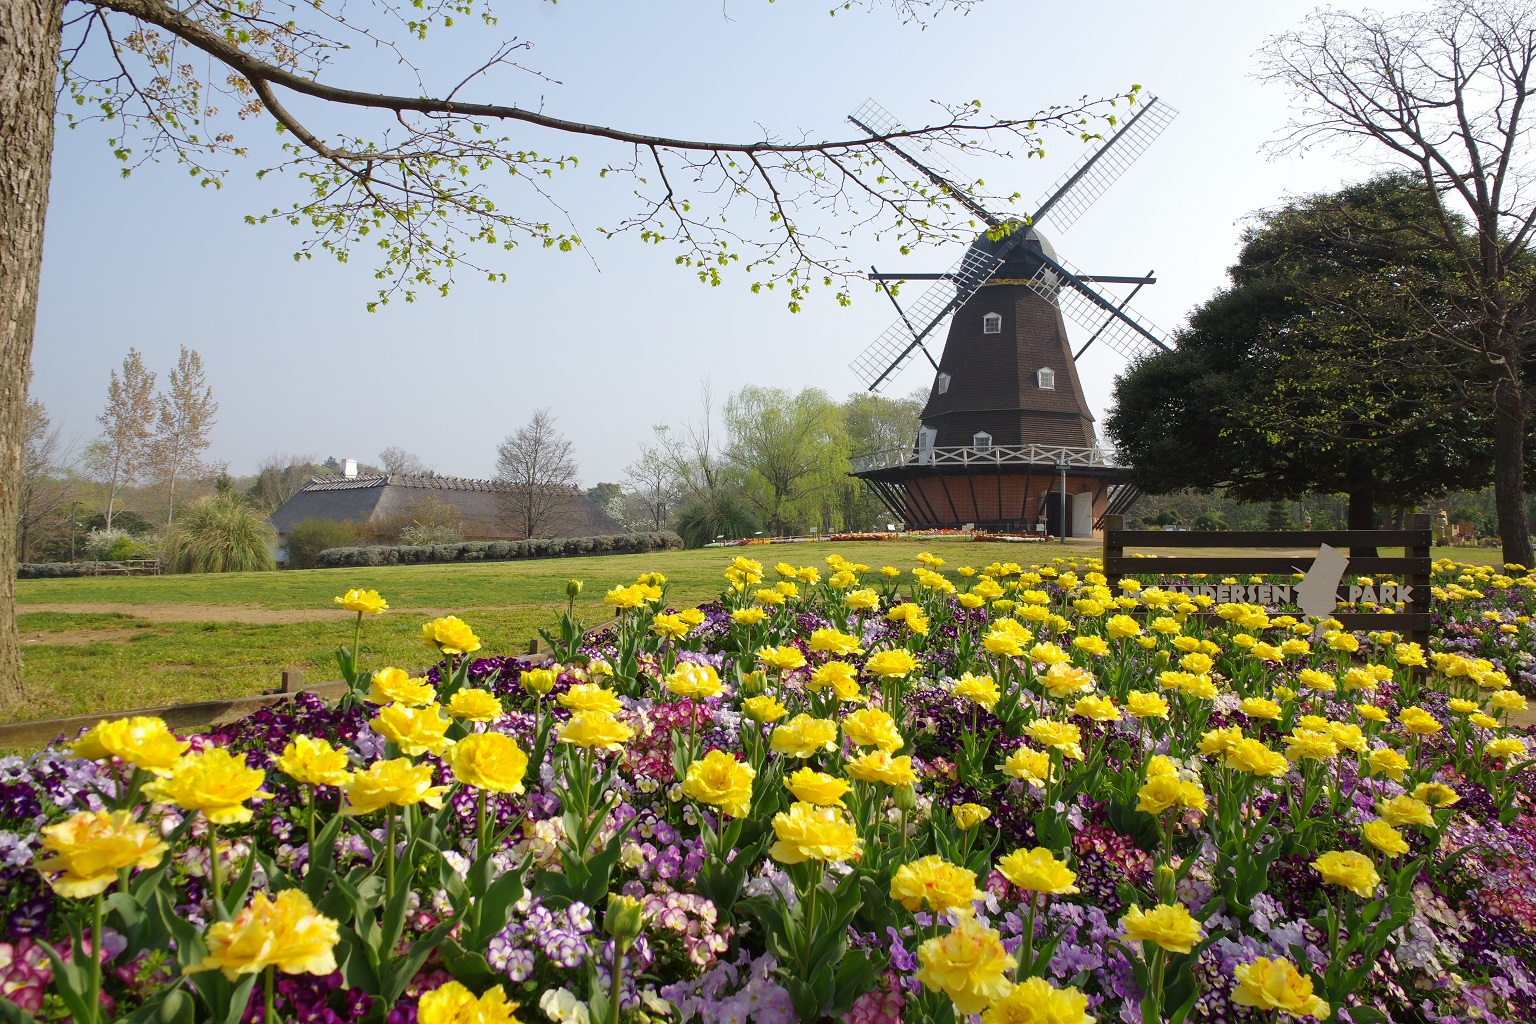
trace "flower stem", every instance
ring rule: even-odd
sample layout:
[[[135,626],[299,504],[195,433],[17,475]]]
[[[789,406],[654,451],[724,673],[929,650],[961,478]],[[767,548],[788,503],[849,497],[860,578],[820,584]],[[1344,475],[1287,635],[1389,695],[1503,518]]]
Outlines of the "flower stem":
[[[477,859],[482,858],[486,855],[487,847],[486,825],[487,825],[486,791],[482,788],[477,790],[476,801],[476,849],[475,854]]]
[[[1150,955],[1148,973],[1148,990],[1143,996],[1141,1007],[1143,1024],[1162,1024],[1162,999],[1163,981],[1166,953],[1162,947],[1149,942],[1144,945],[1153,947]]]
[[[696,757],[697,702],[697,698],[692,698],[690,702],[690,713],[689,736],[687,755],[690,764]]]
[[[98,892],[93,899],[90,962],[90,982],[88,997],[92,1015],[97,1020],[101,1020],[100,998],[102,975],[102,940],[104,895]]]
[[[305,787],[307,791],[307,855],[306,874],[314,862],[315,852],[315,827],[317,787],[312,784]]]
[[[205,820],[206,828],[206,839],[210,860],[209,868],[212,891],[216,906],[215,910],[221,920],[227,911],[223,902],[223,891],[218,852],[218,845],[215,828],[212,822]]]
[[[1039,893],[1031,890],[1027,920],[1021,945],[1014,979],[1016,984],[1021,984],[1032,974],[1034,963],[1034,939],[1036,910]]]
[[[803,920],[804,932],[804,953],[801,966],[803,970],[812,971],[816,966],[812,961],[811,953],[814,941],[813,926],[815,914],[817,891],[820,887],[822,873],[820,861],[816,863],[812,871],[811,882],[805,897],[805,911]]]
[[[385,866],[386,901],[392,900],[395,890],[394,852],[395,848],[395,827],[396,809],[390,805],[386,810],[386,834],[384,854]]]
[[[263,1024],[274,1024],[275,1018],[275,967],[269,964],[264,972],[264,1009]]]
[[[363,614],[360,610],[356,616],[353,642],[351,650],[351,674],[355,680],[358,673],[360,633]]]
[[[607,1024],[619,1024],[622,992],[622,973],[625,957],[620,941],[615,937],[613,957],[611,968],[611,978],[607,1019]]]

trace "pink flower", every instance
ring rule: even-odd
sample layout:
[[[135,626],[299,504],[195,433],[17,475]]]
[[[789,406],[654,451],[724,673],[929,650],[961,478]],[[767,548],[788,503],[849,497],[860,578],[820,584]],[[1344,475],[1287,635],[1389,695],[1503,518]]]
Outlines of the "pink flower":
[[[894,975],[887,973],[882,980],[881,987],[859,997],[851,1007],[846,1018],[848,1024],[901,1024],[904,996]]]
[[[36,1014],[41,1008],[45,992],[53,977],[44,951],[28,936],[13,943],[0,942],[0,995],[9,1000],[28,1013]]]

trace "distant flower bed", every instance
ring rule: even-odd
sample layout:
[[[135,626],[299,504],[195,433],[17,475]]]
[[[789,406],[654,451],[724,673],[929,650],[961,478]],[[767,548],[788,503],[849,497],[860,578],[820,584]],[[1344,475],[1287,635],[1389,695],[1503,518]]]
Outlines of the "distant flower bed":
[[[382,596],[358,589],[335,599],[357,617],[337,658],[350,692],[333,707],[307,694],[201,736],[176,737],[157,719],[114,720],[32,757],[0,759],[0,1020],[463,1023],[507,1022],[935,1022],[1250,1021],[1527,1022],[1536,992],[1536,808],[1527,731],[1513,726],[1532,683],[1532,575],[1436,564],[1437,627],[1427,651],[1397,637],[1164,591],[1144,576],[1111,591],[1093,558],[955,568],[926,553],[911,571],[826,558],[824,567],[733,559],[718,602],[670,612],[665,577],[653,572],[606,592],[619,617],[595,635],[574,618],[575,580],[564,616],[546,632],[554,663],[485,656],[471,625],[450,615],[423,624],[423,639],[441,660],[425,677],[362,662],[365,619],[389,611]]]

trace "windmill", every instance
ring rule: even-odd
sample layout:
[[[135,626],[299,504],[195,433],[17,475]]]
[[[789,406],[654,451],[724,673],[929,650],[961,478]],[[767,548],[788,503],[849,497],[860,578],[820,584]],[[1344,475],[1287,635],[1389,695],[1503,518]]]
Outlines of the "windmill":
[[[910,528],[976,526],[1064,536],[1088,534],[1106,513],[1125,511],[1138,495],[1098,443],[1075,363],[1089,347],[1099,343],[1128,360],[1167,346],[1157,329],[1129,308],[1130,298],[1156,278],[1080,274],[1039,231],[1042,224],[1066,231],[1130,166],[1178,114],[1155,96],[1147,98],[1132,115],[1056,183],[1027,218],[999,216],[951,183],[931,154],[883,143],[892,154],[953,196],[988,226],[945,273],[869,275],[876,282],[923,280],[934,282],[905,309],[887,287],[899,318],[849,365],[872,392],[886,387],[919,352],[931,365],[935,376],[914,445],[853,460],[852,474],[866,481],[889,510]],[[870,100],[848,118],[871,135],[901,132],[900,123]],[[1074,353],[1064,319],[1074,321],[1088,336]],[[949,325],[942,353],[936,360],[929,346],[947,321]],[[1129,294],[1116,301],[1095,285],[1133,286]]]

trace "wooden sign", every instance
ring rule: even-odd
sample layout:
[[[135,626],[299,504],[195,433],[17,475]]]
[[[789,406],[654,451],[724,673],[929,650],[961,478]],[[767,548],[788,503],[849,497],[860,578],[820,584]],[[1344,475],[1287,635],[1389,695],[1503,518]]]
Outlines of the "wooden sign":
[[[1253,603],[1281,611],[1294,605],[1305,616],[1337,619],[1347,630],[1380,630],[1401,633],[1428,651],[1428,635],[1431,624],[1430,587],[1432,533],[1428,515],[1413,515],[1409,529],[1361,531],[1137,531],[1124,529],[1124,516],[1112,515],[1104,518],[1103,572],[1114,589],[1126,575],[1186,578],[1201,574],[1223,578],[1304,574],[1304,578],[1292,584],[1213,584],[1203,580],[1158,585],[1161,589],[1188,594],[1206,594],[1216,603]],[[1126,548],[1316,549],[1316,554],[1305,558],[1244,555],[1135,557],[1126,555]],[[1405,603],[1404,612],[1334,612],[1338,602]],[[1381,547],[1403,547],[1401,557],[1352,557],[1341,549],[1373,549]],[[1340,585],[1346,574],[1368,577],[1371,583]]]

